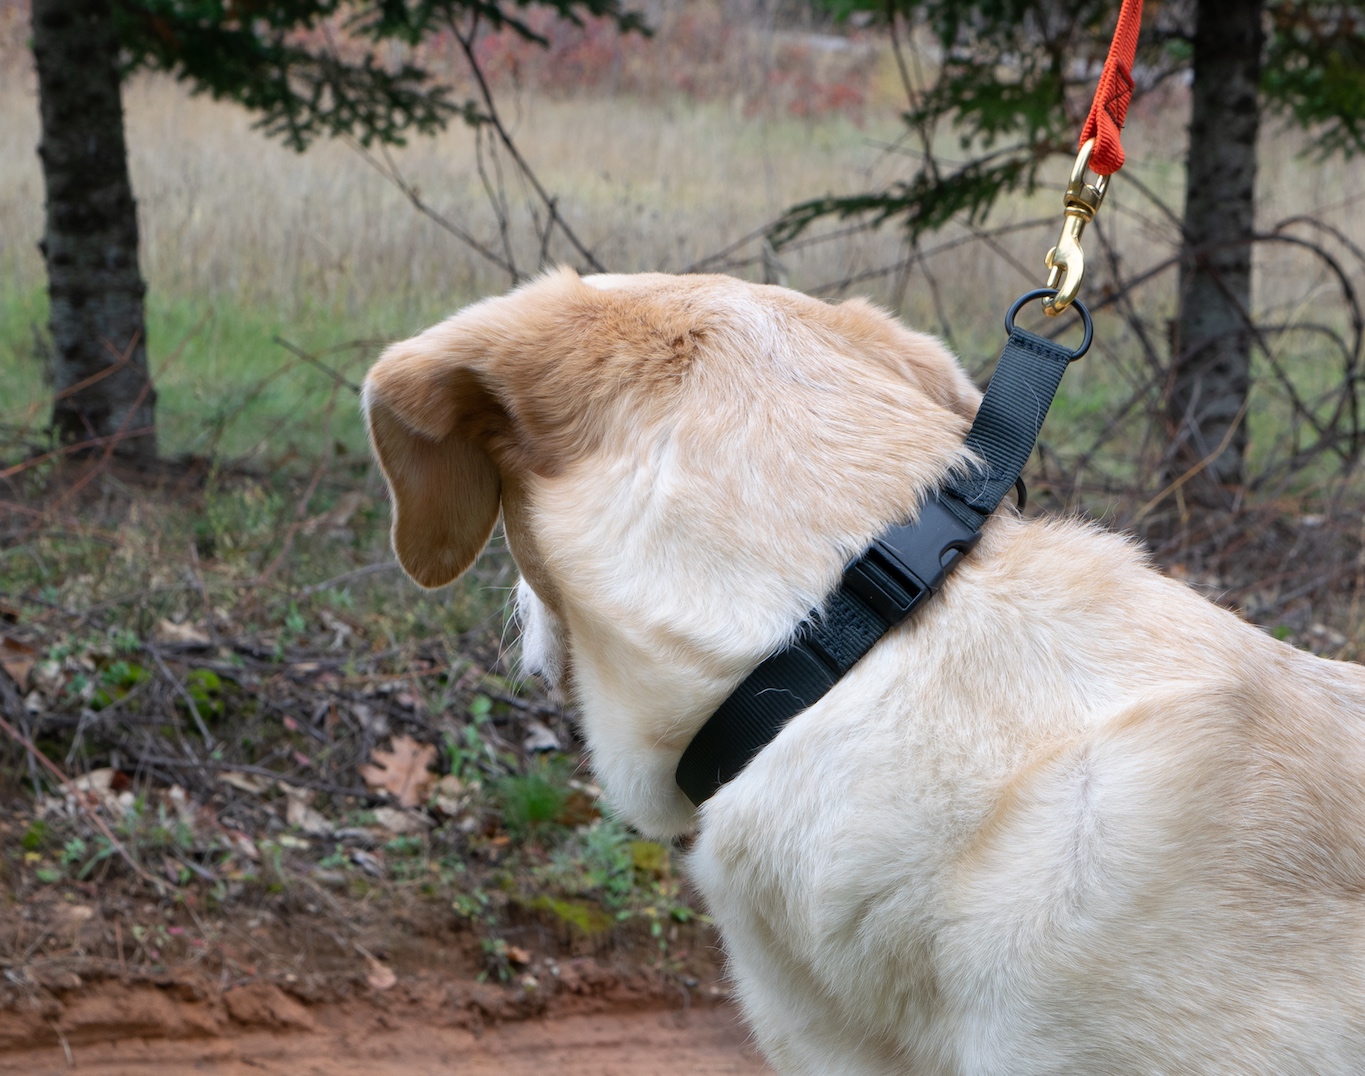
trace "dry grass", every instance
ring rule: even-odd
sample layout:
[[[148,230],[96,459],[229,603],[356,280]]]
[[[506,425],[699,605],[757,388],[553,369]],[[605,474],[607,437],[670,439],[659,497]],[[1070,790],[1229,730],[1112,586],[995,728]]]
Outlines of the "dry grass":
[[[201,315],[211,315],[217,346],[198,341],[173,375],[167,408],[199,404],[205,388],[263,374],[280,354],[245,354],[281,328],[319,348],[349,338],[398,336],[481,295],[505,289],[508,277],[416,212],[399,191],[345,144],[323,143],[301,156],[265,140],[237,107],[192,97],[165,78],[140,78],[126,89],[127,130],[142,232],[142,264],[152,292],[152,356],[163,359]],[[531,90],[501,79],[502,104],[520,145],[572,224],[603,263],[614,270],[681,270],[762,226],[789,204],[819,194],[852,192],[887,182],[913,165],[894,148],[899,103],[884,46],[865,43],[845,76],[860,87],[859,125],[842,112],[797,119],[788,108],[755,108],[754,70],[780,76],[786,63],[771,31],[723,35],[723,24],[698,17],[679,30],[678,5],[664,5],[668,33],[624,48],[627,96],[592,87],[565,94],[570,77],[529,79]],[[911,322],[949,335],[973,368],[995,351],[999,312],[1022,288],[1037,285],[1057,215],[1055,191],[1067,166],[1057,161],[1045,191],[1012,199],[991,219],[992,226],[1039,217],[1048,224],[998,241],[954,247],[927,262],[941,293],[936,303],[922,270],[864,278],[845,290],[837,282],[901,261],[907,252],[895,230],[856,235],[784,253],[765,267],[755,243],[740,251],[751,260],[738,271],[829,294],[867,293],[899,309]],[[33,149],[39,136],[32,76],[12,63],[0,86],[0,301],[7,416],[42,405],[29,322],[41,321],[41,179]],[[1137,179],[1177,208],[1182,184],[1184,95],[1177,91],[1137,108],[1129,123],[1130,167],[1111,195],[1101,222],[1131,274],[1169,258],[1177,230],[1126,177]],[[1358,208],[1365,191],[1361,165],[1304,161],[1293,135],[1271,129],[1264,140],[1260,219],[1266,227],[1286,216],[1310,211],[1365,244]],[[493,246],[498,230],[480,177],[473,130],[460,126],[394,153],[399,169],[435,209]],[[1282,248],[1266,248],[1258,266],[1258,304],[1265,310],[1298,311],[1326,293],[1324,273]],[[532,272],[541,260],[525,189],[508,181],[512,243],[519,269]],[[1159,324],[1174,308],[1174,274],[1166,272],[1136,294],[1149,319]],[[167,415],[171,451],[191,445],[194,422]],[[1114,318],[1099,333],[1114,355],[1133,346],[1125,328]],[[688,65],[704,62],[708,92],[667,92],[668,85],[690,86]],[[660,71],[647,86],[639,74],[641,57],[654,58]],[[581,43],[556,52],[560,63],[583,62]],[[547,261],[576,260],[563,242],[552,245]],[[1106,377],[1082,367],[1071,390]],[[959,239],[966,231],[952,228],[926,245]],[[718,41],[707,54],[695,41],[707,33]],[[259,332],[240,341],[242,323],[259,324]],[[5,7],[13,39],[15,4]]]

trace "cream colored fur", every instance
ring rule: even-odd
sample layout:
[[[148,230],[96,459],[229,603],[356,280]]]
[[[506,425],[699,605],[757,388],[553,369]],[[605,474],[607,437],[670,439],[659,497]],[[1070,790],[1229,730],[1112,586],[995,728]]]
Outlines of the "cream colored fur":
[[[745,1011],[767,1056],[782,1074],[1365,1073],[1365,677],[1359,667],[1317,659],[1276,641],[1151,569],[1128,540],[1079,521],[1023,521],[1002,509],[937,601],[887,637],[819,703],[793,720],[741,775],[696,812],[672,781],[679,754],[720,701],[830,590],[847,559],[963,460],[962,439],[979,396],[943,347],[858,301],[837,306],[723,277],[579,277],[562,270],[464,312],[385,353],[366,381],[366,405],[379,457],[395,493],[399,557],[421,583],[439,586],[469,565],[500,511],[524,578],[517,595],[528,662],[567,682],[608,799],[637,827],[660,838],[697,830],[688,868],[720,927]]]

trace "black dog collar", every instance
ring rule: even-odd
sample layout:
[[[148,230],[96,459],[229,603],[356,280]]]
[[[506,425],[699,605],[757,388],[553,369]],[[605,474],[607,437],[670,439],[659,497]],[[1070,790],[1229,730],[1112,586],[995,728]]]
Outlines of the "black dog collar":
[[[840,584],[820,609],[810,613],[788,645],[764,660],[717,709],[684,751],[675,774],[678,786],[698,806],[741,771],[793,717],[819,700],[885,635],[936,594],[953,568],[976,544],[985,521],[1019,477],[1033,449],[1065,368],[1088,350],[1094,333],[1089,311],[1078,301],[1073,304],[1083,319],[1084,339],[1075,352],[1014,326],[1015,314],[1030,300],[1056,295],[1055,289],[1036,289],[1019,298],[1006,314],[1007,341],[965,443],[984,463],[971,474],[945,483],[921,505],[913,520],[890,527],[845,568]]]

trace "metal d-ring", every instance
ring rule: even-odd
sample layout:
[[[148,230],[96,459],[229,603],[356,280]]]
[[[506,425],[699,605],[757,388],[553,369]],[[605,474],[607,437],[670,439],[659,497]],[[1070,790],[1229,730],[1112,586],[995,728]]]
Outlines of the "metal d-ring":
[[[1025,304],[1036,299],[1047,298],[1057,295],[1057,290],[1052,288],[1038,288],[1030,291],[1019,297],[1010,307],[1005,318],[1006,334],[1013,335],[1015,328],[1014,322],[1016,314]],[[1093,323],[1090,313],[1084,303],[1077,299],[1071,303],[1082,319],[1084,334],[1080,346],[1072,353],[1069,361],[1073,362],[1079,359],[1088,351],[1093,339]]]

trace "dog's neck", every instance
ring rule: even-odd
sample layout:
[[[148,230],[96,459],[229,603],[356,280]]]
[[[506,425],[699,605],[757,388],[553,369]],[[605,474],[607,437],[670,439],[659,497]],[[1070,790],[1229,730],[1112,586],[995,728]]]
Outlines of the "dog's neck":
[[[784,548],[746,551],[734,534],[723,536],[717,549],[675,547],[668,552],[670,571],[661,586],[656,565],[629,566],[615,575],[616,580],[651,579],[652,602],[649,618],[628,615],[640,607],[625,596],[615,609],[601,601],[612,580],[589,580],[597,588],[592,601],[576,601],[572,589],[565,594],[573,687],[593,757],[593,765],[614,805],[639,828],[664,836],[689,830],[696,822],[695,808],[676,786],[674,774],[680,756],[710,715],[764,657],[783,646],[833,589],[847,560],[883,528],[886,509],[880,518],[866,518],[858,532],[834,539],[797,528]],[[898,493],[908,503],[927,495],[961,458],[944,457],[934,481]]]

